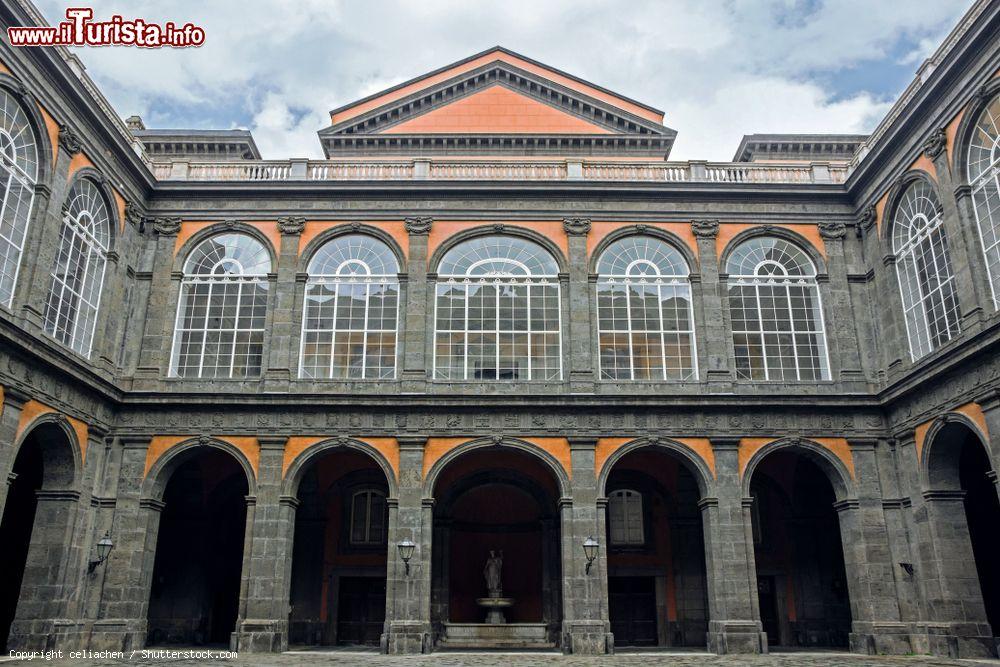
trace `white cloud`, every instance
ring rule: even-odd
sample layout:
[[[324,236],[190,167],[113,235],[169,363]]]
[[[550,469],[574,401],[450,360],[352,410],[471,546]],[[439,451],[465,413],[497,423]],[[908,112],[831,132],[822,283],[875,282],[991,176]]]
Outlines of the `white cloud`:
[[[167,121],[170,110],[183,109],[182,122],[192,127],[248,125],[266,158],[322,154],[315,132],[329,122],[327,110],[498,44],[664,110],[667,124],[680,132],[674,158],[730,159],[742,134],[757,132],[866,132],[873,127],[896,91],[875,90],[846,96],[821,86],[820,77],[864,67],[866,62],[891,59],[917,66],[956,22],[969,0],[910,0],[903,12],[897,3],[862,0],[827,0],[807,9],[786,0],[721,3],[674,0],[635,0],[629,3],[594,0],[424,0],[384,0],[333,2],[326,0],[177,0],[167,7],[156,0],[102,0],[93,5],[98,19],[115,13],[155,21],[194,22],[207,30],[206,45],[196,50],[87,48],[79,54],[120,114],[140,113],[152,127]],[[50,22],[59,20],[72,0],[37,0]]]

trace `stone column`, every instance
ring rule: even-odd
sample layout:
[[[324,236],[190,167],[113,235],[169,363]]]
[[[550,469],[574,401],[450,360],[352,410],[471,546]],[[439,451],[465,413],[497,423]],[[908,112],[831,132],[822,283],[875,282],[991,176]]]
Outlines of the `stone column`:
[[[862,211],[858,224],[864,235],[864,252],[866,259],[873,267],[873,296],[879,316],[874,318],[875,338],[878,342],[879,362],[883,381],[900,373],[902,369],[910,364],[911,356],[895,264],[895,258],[889,246],[885,248],[876,225],[877,215],[874,206],[869,205]],[[883,219],[882,224],[888,224]]]
[[[751,513],[752,499],[743,498],[738,456],[739,438],[712,438],[716,467],[716,497],[704,497],[699,503],[703,515],[709,612],[708,650],[719,654],[734,653],[767,653],[767,638],[760,621],[752,534]]]
[[[852,303],[848,277],[848,265],[844,248],[847,226],[838,222],[820,222],[818,230],[826,248],[828,282],[825,291],[824,315],[829,341],[828,345],[831,367],[831,379],[838,379],[843,383],[858,383],[864,381],[858,342],[860,335],[855,323],[860,319],[853,316],[856,311]],[[865,388],[857,385],[858,390]],[[833,373],[840,373],[836,378]]]
[[[992,297],[974,212],[971,208],[971,198],[964,189],[961,194],[965,202],[960,206],[946,146],[947,138],[944,128],[934,130],[923,145],[923,152],[934,163],[938,184],[938,197],[942,207],[943,225],[951,253],[951,266],[954,273],[961,319],[961,328],[964,333],[973,334],[981,329],[984,317],[984,307],[992,307]]]
[[[570,437],[571,466],[571,498],[560,499],[562,558],[562,591],[563,631],[562,648],[565,653],[590,655],[605,654],[613,649],[613,638],[610,631],[608,606],[606,552],[607,547],[598,517],[597,488],[595,461],[596,437]],[[598,556],[592,564],[588,564],[583,546],[587,538],[595,538],[600,544]]]
[[[430,320],[433,313],[432,286],[428,279],[428,237],[434,220],[429,217],[412,217],[404,219],[404,225],[408,234],[409,244],[406,270],[407,274],[405,310],[398,329],[403,333],[401,381],[403,393],[421,393],[425,392],[428,373],[427,352],[434,343],[432,337],[433,324]]]
[[[260,451],[255,501],[252,507],[248,505],[247,547],[244,554],[244,572],[246,587],[241,593],[240,614],[235,635],[235,650],[257,652],[279,652],[287,650],[288,640],[289,589],[291,564],[293,556],[294,506],[282,498],[284,448],[287,438],[283,436],[260,436],[258,440]]]
[[[895,564],[892,560],[883,507],[874,440],[852,439],[850,445],[856,473],[857,498],[840,501],[834,505],[838,512],[852,617],[852,631],[850,637],[850,647],[853,652],[874,654],[906,654],[912,652],[908,627],[901,621],[895,577]]]
[[[296,338],[294,328],[302,313],[295,309],[297,283],[296,276],[300,238],[306,222],[304,217],[294,216],[278,218],[278,226],[281,236],[277,270],[277,278],[273,286],[275,293],[267,361],[265,367],[265,376],[271,391],[287,390],[288,384],[292,378],[298,377],[297,351],[292,348],[293,342]]]
[[[568,345],[570,364],[568,377],[571,393],[593,393],[595,377],[593,364],[596,348],[591,336],[595,326],[591,316],[591,286],[589,280],[589,264],[587,240],[591,227],[591,220],[586,218],[564,218],[563,229],[567,236],[569,269],[568,302],[569,306]]]
[[[429,652],[432,648],[430,611],[433,526],[433,500],[423,498],[423,459],[427,436],[398,436],[399,452],[399,473],[398,496],[395,508],[390,507],[387,562],[387,601],[385,633],[382,642],[383,651],[392,654],[413,654]],[[407,566],[399,554],[398,543],[410,539],[416,546]]]
[[[698,337],[701,349],[699,353],[700,379],[719,389],[731,386],[734,377],[730,361],[732,344],[727,325],[728,321],[726,302],[726,285],[721,282],[719,262],[716,247],[719,225],[719,220],[696,220],[690,223],[697,242],[700,280],[692,282],[693,298],[700,300],[703,314],[703,325]]]
[[[181,223],[180,218],[158,218],[153,221],[153,229],[156,236],[156,243],[153,261],[153,272],[145,315],[145,327],[142,339],[136,377],[152,380],[158,379],[169,367],[170,346],[172,341],[173,325],[177,311],[176,296],[173,281],[174,248]]]
[[[4,387],[3,398],[0,415],[0,518],[2,518],[5,508],[9,485],[13,482],[12,471],[16,459],[15,443],[18,426],[23,406],[29,399],[28,395],[12,387]]]

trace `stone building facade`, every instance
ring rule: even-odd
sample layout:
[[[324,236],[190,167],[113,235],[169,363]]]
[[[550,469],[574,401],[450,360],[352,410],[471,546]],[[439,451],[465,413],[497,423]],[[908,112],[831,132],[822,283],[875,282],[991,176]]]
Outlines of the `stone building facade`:
[[[226,643],[241,651],[281,651],[290,645],[371,644],[395,654],[455,647],[558,647],[570,653],[607,653],[624,646],[700,646],[719,654],[829,645],[859,652],[995,656],[1000,610],[997,465],[1000,461],[1000,248],[1000,2],[976,2],[871,136],[748,135],[730,163],[668,161],[674,135],[658,110],[502,48],[489,50],[331,112],[331,125],[318,133],[328,159],[263,161],[247,131],[146,130],[139,118],[117,118],[74,55],[59,49],[0,47],[0,147],[5,190],[0,217],[0,501],[3,571],[0,628],[8,648],[131,648],[168,643]],[[485,623],[483,566],[491,551],[503,555],[504,623]],[[42,21],[27,0],[0,5],[4,26]]]

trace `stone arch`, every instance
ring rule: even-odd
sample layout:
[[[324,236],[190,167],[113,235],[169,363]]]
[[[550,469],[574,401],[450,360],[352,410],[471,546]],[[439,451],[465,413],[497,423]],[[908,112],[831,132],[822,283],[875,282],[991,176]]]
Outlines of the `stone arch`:
[[[729,258],[736,248],[746,241],[760,236],[781,238],[795,245],[803,251],[813,263],[816,270],[818,280],[827,273],[826,261],[822,253],[808,238],[793,230],[774,225],[763,225],[751,227],[740,232],[733,237],[723,250],[719,258],[720,276],[728,275],[727,266]]]
[[[751,497],[750,489],[754,473],[758,465],[770,454],[777,451],[790,451],[800,454],[817,465],[824,473],[833,488],[837,502],[853,498],[856,494],[853,477],[850,471],[842,460],[828,448],[812,440],[801,438],[783,438],[771,442],[763,446],[751,456],[742,472],[742,483],[743,497],[747,498]]]
[[[110,240],[108,250],[113,252],[117,244],[119,230],[121,223],[117,202],[113,190],[106,176],[92,166],[85,166],[75,171],[71,176],[66,188],[67,195],[76,182],[82,179],[89,180],[100,192],[109,215],[109,228]]]
[[[614,467],[620,460],[633,451],[649,448],[666,453],[675,457],[691,472],[697,484],[701,498],[712,497],[714,489],[714,475],[701,455],[689,446],[681,442],[668,438],[655,437],[639,438],[626,443],[621,446],[612,453],[603,464],[598,474],[597,485],[598,496],[605,497],[607,483]]]
[[[1000,78],[994,78],[982,85],[978,92],[967,105],[954,137],[951,158],[955,184],[969,184],[968,159],[968,152],[974,130],[980,116],[1000,93]]]
[[[21,83],[11,76],[5,73],[0,73],[0,87],[17,99],[31,122],[38,151],[38,171],[36,183],[49,183],[52,177],[53,167],[53,146],[47,131],[47,126],[33,95]]]
[[[988,445],[989,440],[976,423],[966,415],[958,412],[949,412],[936,418],[926,432],[921,453],[920,472],[922,484],[926,490],[935,491],[943,490],[956,491],[961,488],[959,477],[959,458],[965,439],[948,437],[960,430],[966,430],[976,437],[994,472],[996,467]]]
[[[508,448],[529,454],[539,459],[552,473],[561,497],[567,498],[571,496],[569,475],[557,458],[536,444],[521,439],[499,436],[474,439],[461,444],[453,448],[440,457],[431,467],[424,478],[423,497],[429,499],[434,497],[436,481],[441,472],[446,469],[448,465],[466,453],[481,449],[496,448]]]
[[[435,274],[441,261],[447,252],[464,241],[483,236],[509,236],[522,238],[537,244],[543,248],[553,257],[561,273],[568,273],[568,262],[563,252],[550,239],[535,231],[527,228],[511,224],[496,224],[483,225],[457,232],[443,241],[435,250],[428,263],[428,270]]]
[[[175,253],[173,265],[173,272],[182,272],[185,263],[189,255],[200,243],[213,236],[228,233],[242,233],[250,236],[262,244],[267,251],[270,258],[271,268],[270,274],[275,273],[278,262],[278,255],[270,239],[262,232],[252,225],[243,222],[230,220],[211,224],[191,235]]]
[[[350,234],[358,234],[372,237],[386,244],[396,257],[400,269],[399,273],[406,273],[407,259],[406,255],[397,241],[386,231],[372,225],[355,222],[344,224],[339,224],[324,230],[311,239],[299,255],[297,273],[307,273],[309,264],[316,252],[328,242],[337,237]]]
[[[63,490],[76,488],[82,473],[83,462],[82,446],[72,425],[64,415],[56,412],[46,412],[36,417],[26,424],[14,444],[11,460],[12,467],[25,443],[39,431],[49,430],[65,437],[65,441],[44,439],[40,442],[44,475],[42,489],[59,489]]]
[[[588,261],[588,270],[590,274],[597,274],[596,266],[601,256],[612,243],[630,236],[649,236],[663,241],[681,253],[688,266],[689,275],[698,273],[698,262],[694,252],[687,242],[674,232],[651,225],[637,224],[619,228],[607,234],[597,245],[592,252]]]
[[[932,188],[940,206],[940,197],[936,180],[927,172],[919,169],[911,169],[902,175],[889,189],[882,215],[882,224],[879,229],[881,240],[888,252],[892,252],[892,236],[895,216],[902,198],[910,186],[915,182],[922,181],[926,183]]]
[[[256,476],[252,466],[244,453],[232,444],[219,439],[203,436],[183,441],[167,449],[153,464],[148,471],[142,483],[140,497],[145,500],[162,501],[164,492],[174,471],[181,465],[206,449],[216,449],[227,453],[233,457],[243,470],[246,476],[248,495],[252,497],[256,495]]]
[[[370,457],[384,474],[389,493],[388,499],[398,499],[398,484],[395,471],[385,456],[373,446],[360,440],[344,437],[337,437],[324,440],[310,446],[296,456],[285,472],[282,487],[282,495],[286,497],[297,497],[300,484],[303,476],[308,469],[328,452],[336,450],[348,450],[360,452]]]

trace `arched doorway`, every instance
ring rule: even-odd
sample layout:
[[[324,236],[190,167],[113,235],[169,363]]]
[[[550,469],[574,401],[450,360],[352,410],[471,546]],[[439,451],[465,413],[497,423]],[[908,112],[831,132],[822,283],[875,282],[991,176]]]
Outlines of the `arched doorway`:
[[[190,451],[169,474],[162,498],[164,504],[159,523],[148,613],[148,645],[176,644],[183,645],[230,644],[230,637],[235,628],[238,615],[249,487],[246,471],[231,453],[212,447],[199,447]]]
[[[950,603],[960,605],[964,616],[953,620],[979,625],[981,634],[988,637],[987,628],[982,627],[982,621],[986,619],[995,637],[1000,626],[1000,576],[996,564],[1000,558],[1000,501],[997,494],[996,475],[981,437],[965,421],[948,420],[938,429],[931,432],[927,461],[929,492],[925,494],[937,535],[937,549],[943,561],[940,570],[949,581],[946,589],[959,596]],[[981,593],[982,613],[975,595],[977,589]]]
[[[560,531],[558,511],[559,485],[552,471],[537,457],[526,452],[501,446],[474,450],[458,456],[443,469],[435,482],[431,616],[437,644],[447,648],[552,648],[559,644],[561,617]],[[501,558],[500,595],[490,591],[486,573],[487,561],[492,557]],[[510,604],[497,608],[482,605],[482,601],[491,598],[508,600]]]
[[[300,645],[378,646],[384,629],[386,607],[388,507],[389,490],[385,474],[370,456],[362,452],[344,449],[333,449],[317,456],[302,473],[297,495],[300,504],[296,511],[290,600],[291,606],[289,642]]]
[[[604,489],[607,498],[606,529],[609,617],[616,648],[647,646],[705,648],[709,619],[702,513],[698,505],[701,495],[695,474],[675,456],[660,449],[647,446],[626,453],[610,469]]]
[[[770,648],[848,648],[851,629],[851,613],[838,512],[835,508],[836,494],[827,473],[808,456],[796,450],[782,449],[766,455],[751,473],[750,490],[752,498],[752,530],[761,620]]]

